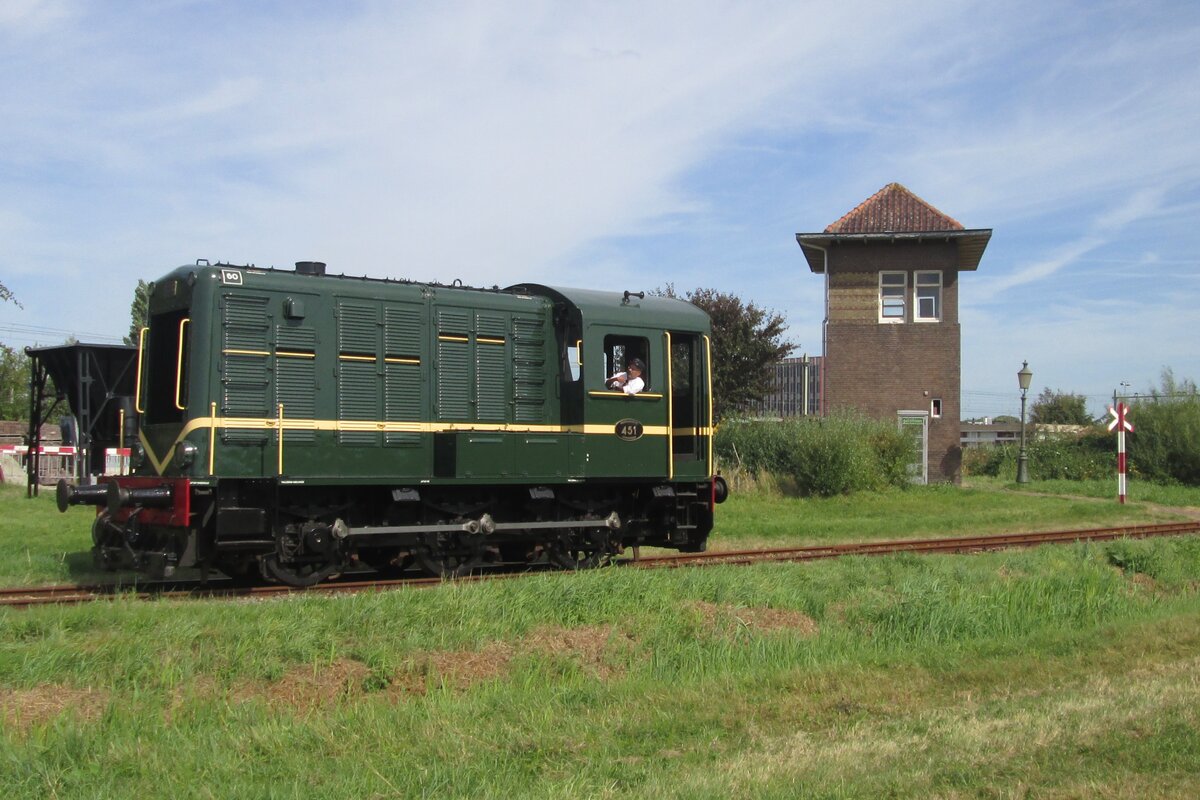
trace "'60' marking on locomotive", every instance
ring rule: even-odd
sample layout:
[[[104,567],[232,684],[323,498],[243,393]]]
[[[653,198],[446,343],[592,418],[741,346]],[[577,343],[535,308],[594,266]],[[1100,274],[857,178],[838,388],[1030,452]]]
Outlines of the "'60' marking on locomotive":
[[[644,433],[644,425],[639,421],[632,419],[623,419],[615,424],[615,432],[618,437],[625,441],[635,441],[641,438]]]
[[[243,285],[242,274],[239,270],[235,270],[223,269],[221,275],[222,283],[228,285]]]

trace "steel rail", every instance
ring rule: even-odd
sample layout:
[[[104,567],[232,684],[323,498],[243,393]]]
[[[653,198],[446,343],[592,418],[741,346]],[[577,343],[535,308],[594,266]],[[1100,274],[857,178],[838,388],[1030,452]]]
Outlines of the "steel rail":
[[[1172,536],[1200,533],[1200,520],[1152,525],[1133,525],[1110,528],[956,537],[880,541],[753,550],[724,551],[618,560],[616,566],[648,569],[711,565],[740,565],[786,561],[793,562],[858,555],[883,555],[899,553],[965,553],[1058,543]],[[53,586],[0,588],[0,606],[23,608],[39,605],[77,603],[120,598],[149,599],[257,598],[304,593],[347,594],[401,587],[430,588],[448,582],[443,578],[422,576],[383,580],[354,580],[326,583],[303,589],[284,585],[244,586],[199,586],[177,589],[182,583],[123,586],[117,585]],[[456,582],[503,579],[521,577],[540,570],[523,569],[518,571],[476,574],[450,579]]]
[[[880,555],[905,552],[926,553],[958,553],[1081,541],[1100,541],[1124,538],[1145,538],[1200,533],[1200,520],[1152,525],[1135,525],[1107,528],[940,538],[896,540],[827,545],[818,545],[760,550],[722,551],[710,553],[650,557],[631,562],[630,566],[660,567],[685,566],[695,564],[744,564],[768,561],[799,561],[855,555]]]

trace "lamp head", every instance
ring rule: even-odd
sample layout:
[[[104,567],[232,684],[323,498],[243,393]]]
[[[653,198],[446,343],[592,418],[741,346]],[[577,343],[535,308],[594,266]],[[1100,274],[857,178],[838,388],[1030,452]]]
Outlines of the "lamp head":
[[[1027,391],[1030,387],[1032,379],[1032,372],[1028,367],[1028,362],[1024,360],[1022,369],[1017,374],[1020,388],[1024,391]]]

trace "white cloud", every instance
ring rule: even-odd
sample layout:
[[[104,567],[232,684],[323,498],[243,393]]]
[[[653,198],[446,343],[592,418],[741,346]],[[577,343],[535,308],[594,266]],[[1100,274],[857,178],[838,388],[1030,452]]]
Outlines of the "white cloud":
[[[69,0],[6,0],[0,6],[0,33],[8,33],[19,36],[32,36],[45,33],[72,16],[74,3]]]

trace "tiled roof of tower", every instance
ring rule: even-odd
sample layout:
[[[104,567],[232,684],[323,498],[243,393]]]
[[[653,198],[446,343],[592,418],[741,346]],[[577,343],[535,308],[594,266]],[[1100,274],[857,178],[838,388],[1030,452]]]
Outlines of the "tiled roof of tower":
[[[891,182],[825,229],[825,233],[838,234],[905,233],[941,231],[960,231],[965,229],[961,223],[938,210],[900,184]]]

